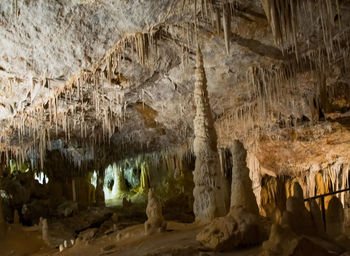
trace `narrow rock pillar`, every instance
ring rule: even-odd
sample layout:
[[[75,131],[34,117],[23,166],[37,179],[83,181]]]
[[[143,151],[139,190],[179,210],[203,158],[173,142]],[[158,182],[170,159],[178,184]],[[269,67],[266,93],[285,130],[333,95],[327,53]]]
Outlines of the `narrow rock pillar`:
[[[203,63],[203,58],[199,46],[197,50],[196,66],[196,70],[195,74],[196,78],[194,93],[194,98],[196,106],[196,114],[194,122],[194,131],[195,135],[194,144],[194,152],[196,156],[194,176],[194,181],[195,187],[193,192],[194,198],[194,203],[193,210],[196,218],[196,222],[209,222],[216,217],[223,216],[227,213],[226,196],[227,198],[227,183],[221,171],[219,157],[217,147],[217,135],[214,127],[214,123],[210,107],[207,89],[207,83]]]
[[[240,206],[244,207],[248,212],[258,215],[259,211],[255,196],[253,192],[252,186],[252,182],[249,176],[249,170],[246,162],[247,152],[243,145],[239,140],[235,140],[231,148],[232,158],[232,173],[231,196],[231,203],[230,207],[232,208]]]

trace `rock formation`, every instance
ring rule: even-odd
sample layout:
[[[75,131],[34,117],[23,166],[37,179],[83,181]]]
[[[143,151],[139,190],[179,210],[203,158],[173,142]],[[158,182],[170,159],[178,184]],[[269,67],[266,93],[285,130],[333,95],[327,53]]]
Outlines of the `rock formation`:
[[[42,234],[42,239],[48,246],[52,246],[51,245],[49,234],[49,231],[47,219],[41,218],[40,221],[41,230]]]
[[[227,250],[260,242],[270,226],[259,224],[271,221],[281,225],[271,233],[272,252],[298,254],[308,246],[316,251],[312,239],[346,241],[341,235],[343,219],[339,202],[331,201],[327,216],[329,229],[325,230],[317,202],[302,200],[333,191],[345,190],[349,185],[350,163],[350,0],[35,0],[2,0],[0,6],[0,183],[3,217],[7,223],[13,223],[16,210],[25,229],[35,229],[40,215],[48,221],[51,244],[57,246],[91,228],[97,229],[91,240],[103,238],[125,227],[130,237],[137,227],[144,240],[150,241],[153,237],[144,237],[144,226],[128,227],[132,223],[145,223],[145,197],[149,188],[156,188],[164,209],[162,219],[160,205],[154,208],[158,213],[150,217],[148,223],[150,233],[159,229],[164,230],[164,219],[184,222],[180,226],[171,221],[168,228],[176,231],[154,235],[166,240],[187,226],[197,228],[191,230],[191,244],[198,249],[193,237],[208,224],[197,238],[210,250]],[[93,217],[92,211],[103,212],[107,206],[121,203],[126,207],[117,204],[119,221],[115,223],[107,216]],[[345,209],[344,222],[350,224],[350,192],[336,194]],[[15,226],[4,228],[0,212],[0,233],[6,230],[9,239]],[[293,181],[299,181],[300,187],[295,185],[294,196],[288,199]],[[288,248],[288,237],[294,241],[294,235],[298,237],[297,244]],[[327,196],[324,201],[327,210],[331,196]]]
[[[216,218],[205,228],[197,235],[196,239],[207,249],[218,251],[225,251],[232,250],[238,247],[244,247],[256,245],[262,242],[264,235],[262,229],[262,224],[259,216],[248,211],[243,207],[239,206],[230,210],[230,212],[225,216]]]
[[[235,141],[232,152],[233,163],[232,174],[231,204],[229,213],[226,216],[214,219],[206,228],[197,235],[196,239],[207,249],[219,251],[224,250],[231,250],[240,246],[244,247],[258,244],[262,242],[265,236],[262,219],[259,215],[259,211],[253,191],[252,187],[252,183],[249,177],[249,170],[246,166],[246,151],[243,146],[239,141]]]
[[[315,227],[316,231],[316,232],[319,236],[324,237],[326,234],[324,229],[324,225],[320,208],[315,200],[310,200],[309,203],[310,212],[313,222],[313,226]]]
[[[153,233],[166,231],[166,228],[167,224],[163,217],[162,212],[162,207],[155,193],[153,188],[150,188],[148,192],[148,202],[146,210],[146,214],[148,218],[144,225],[145,227],[145,231],[146,235],[149,235]]]
[[[288,198],[286,202],[286,209],[283,213],[282,218],[282,226],[287,225],[291,230],[297,234],[315,234],[317,229],[313,222],[311,215],[307,210],[304,203],[303,192],[299,184],[296,181],[293,185],[294,196]]]
[[[326,211],[326,224],[327,234],[331,237],[335,238],[343,234],[344,232],[344,210],[343,206],[341,202],[338,198],[334,196],[329,202],[328,207]]]
[[[271,230],[269,239],[265,242],[263,244],[262,252],[258,255],[263,256],[299,256],[312,255],[333,256],[340,255],[344,250],[340,247],[335,244],[330,243],[324,240],[316,239],[311,237],[299,236],[292,232],[288,226],[282,227],[277,224],[272,224]]]
[[[231,203],[230,207],[233,208],[239,206],[245,208],[249,212],[258,215],[259,211],[255,196],[252,189],[252,182],[249,176],[249,170],[246,162],[247,152],[243,145],[240,141],[236,140],[233,144],[231,148],[232,158],[232,172],[231,195]]]
[[[227,207],[225,204],[225,198],[227,194],[225,181],[223,175],[220,170],[220,166],[219,157],[217,149],[217,135],[214,127],[214,123],[210,107],[207,88],[207,83],[203,63],[203,59],[201,51],[198,45],[197,49],[196,64],[196,70],[195,74],[196,78],[194,93],[194,98],[196,106],[196,116],[194,122],[194,132],[195,136],[194,143],[194,152],[196,156],[194,179],[195,187],[193,192],[194,198],[194,204],[193,209],[197,222],[208,222],[212,220],[216,217],[225,215],[227,211]]]

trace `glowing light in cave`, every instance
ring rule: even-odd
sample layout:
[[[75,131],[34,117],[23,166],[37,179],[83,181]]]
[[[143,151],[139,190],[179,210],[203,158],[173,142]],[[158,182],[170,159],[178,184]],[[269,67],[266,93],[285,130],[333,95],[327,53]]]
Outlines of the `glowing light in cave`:
[[[96,189],[97,183],[97,173],[98,172],[94,171],[91,178],[90,182]]]
[[[46,184],[49,182],[49,178],[42,172],[38,173],[35,173],[34,178],[36,180],[41,184]],[[45,180],[45,183],[44,182]]]
[[[109,165],[105,170],[105,174],[103,190],[104,190],[105,200],[109,200],[117,198],[119,191],[117,179],[117,167],[115,163],[113,165]]]

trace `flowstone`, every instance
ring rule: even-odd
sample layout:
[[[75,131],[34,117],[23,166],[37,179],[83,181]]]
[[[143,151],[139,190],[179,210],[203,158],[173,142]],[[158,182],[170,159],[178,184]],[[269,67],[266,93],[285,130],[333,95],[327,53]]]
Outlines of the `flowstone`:
[[[166,222],[163,217],[162,212],[162,208],[161,204],[156,196],[154,191],[153,188],[150,188],[148,194],[148,202],[146,210],[146,214],[148,218],[144,225],[145,225],[145,231],[146,235],[149,235],[158,232],[162,232],[166,230],[167,223]]]
[[[194,144],[194,152],[196,156],[195,164],[194,179],[195,188],[193,192],[194,198],[194,204],[193,209],[195,216],[196,222],[207,223],[214,219],[215,217],[224,216],[227,212],[226,199],[228,195],[227,191],[227,185],[224,177],[221,171],[219,157],[217,147],[217,135],[214,127],[214,123],[210,107],[207,89],[207,84],[206,77],[203,65],[203,58],[199,46],[197,49],[196,66],[196,70],[195,74],[196,78],[194,93],[194,96],[196,108],[196,116],[194,122],[194,131],[195,135]]]

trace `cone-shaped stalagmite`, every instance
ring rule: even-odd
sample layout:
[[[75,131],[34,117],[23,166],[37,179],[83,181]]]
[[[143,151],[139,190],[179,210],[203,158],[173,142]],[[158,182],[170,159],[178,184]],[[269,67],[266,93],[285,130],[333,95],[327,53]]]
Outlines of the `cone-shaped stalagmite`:
[[[226,202],[226,190],[227,188],[225,180],[220,170],[219,156],[217,149],[217,137],[210,107],[207,89],[207,83],[203,63],[203,58],[199,46],[197,49],[196,70],[195,74],[196,78],[194,93],[194,97],[196,106],[196,116],[194,122],[194,130],[195,134],[194,145],[194,152],[196,156],[194,176],[194,182],[195,186],[193,194],[194,196],[194,212],[197,222],[208,222],[216,217],[225,215],[227,211]]]
[[[247,152],[243,145],[239,140],[235,140],[231,148],[232,154],[232,174],[231,197],[231,208],[240,206],[244,207],[248,211],[258,215],[259,213],[258,207],[255,196],[252,189],[252,184],[251,180],[249,176],[249,170],[246,162]]]

